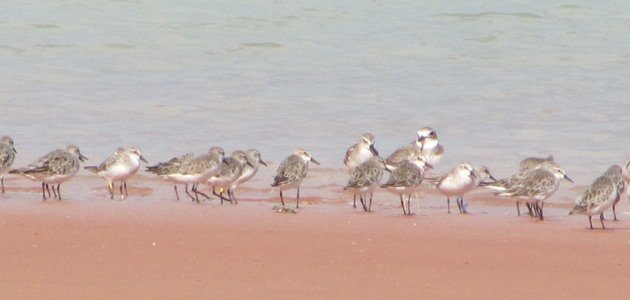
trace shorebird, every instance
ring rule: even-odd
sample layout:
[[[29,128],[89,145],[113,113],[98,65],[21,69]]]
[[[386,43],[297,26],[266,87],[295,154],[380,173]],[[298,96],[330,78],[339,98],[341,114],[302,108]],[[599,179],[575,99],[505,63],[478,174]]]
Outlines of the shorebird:
[[[4,175],[8,172],[12,165],[14,161],[17,151],[14,147],[14,142],[12,138],[8,136],[4,136],[0,138],[0,175],[1,193],[5,194],[4,181]]]
[[[630,182],[630,157],[628,157],[625,162],[624,164],[624,168],[622,171],[624,172],[622,172],[625,179],[626,183]]]
[[[170,175],[171,174],[177,173],[182,164],[194,158],[195,155],[192,153],[188,153],[178,157],[173,158],[166,162],[162,162],[152,166],[147,166],[146,169],[147,172],[155,174],[161,177],[166,180],[174,183],[174,190],[176,195],[176,199],[180,200],[178,195],[177,184],[181,184],[184,182],[178,181],[176,177],[171,178]],[[185,192],[188,194],[188,191]]]
[[[529,157],[522,160],[519,165],[519,171],[535,169],[541,166],[557,166],[554,160],[553,154],[549,154],[548,156],[544,158],[538,157]]]
[[[576,205],[572,210],[568,212],[568,215],[579,214],[588,215],[590,228],[593,229],[592,220],[592,216],[599,214],[600,216],[600,221],[602,225],[602,229],[605,229],[604,222],[604,216],[603,214],[605,210],[614,205],[621,197],[620,191],[611,177],[604,175],[602,175],[595,180],[576,200]]]
[[[369,133],[364,133],[358,143],[355,144],[348,148],[344,157],[343,163],[347,168],[350,174],[357,167],[363,163],[369,160],[373,157],[379,155],[378,151],[375,148],[375,138],[373,134]]]
[[[355,168],[374,157],[378,157],[379,154],[374,145],[375,141],[374,135],[370,133],[364,133],[358,143],[353,145],[347,149],[343,162],[346,167],[349,174],[352,174]],[[356,194],[354,194],[353,199],[353,207],[356,208]]]
[[[207,179],[205,183],[213,187],[213,194],[219,197],[222,204],[224,199],[234,203],[238,203],[233,194],[233,191],[231,187],[242,175],[245,167],[248,163],[246,157],[246,153],[240,150],[236,150],[228,157],[224,159],[219,173]],[[223,196],[223,191],[227,191],[228,199]],[[218,194],[214,191],[217,186],[220,190]]]
[[[279,187],[280,189],[279,195],[283,206],[285,205],[283,198],[283,190],[293,188],[297,188],[296,208],[299,208],[299,195],[300,185],[302,181],[306,176],[308,172],[308,163],[312,162],[320,166],[320,163],[313,159],[310,153],[304,150],[299,149],[285,159],[278,168],[274,181],[271,185],[273,187]]]
[[[262,161],[261,153],[256,149],[250,149],[245,152],[246,163],[243,164],[243,169],[241,175],[233,182],[231,184],[229,188],[231,194],[235,201],[235,197],[234,193],[236,188],[241,184],[253,178],[257,172],[261,164],[267,166],[266,162]]]
[[[526,158],[521,161],[519,165],[519,171],[508,178],[494,181],[494,182],[482,184],[482,186],[499,192],[505,191],[509,187],[513,185],[514,183],[520,181],[524,177],[531,171],[539,168],[543,168],[548,169],[552,167],[557,167],[552,155],[549,155],[547,158],[531,157]]]
[[[444,153],[444,148],[440,145],[436,131],[429,127],[424,127],[417,131],[417,139],[414,141],[398,149],[389,156],[386,160],[389,169],[393,170],[400,166],[415,156],[422,156],[428,164],[433,165],[437,164],[443,155]]]
[[[42,182],[42,188],[43,200],[46,200],[46,190],[50,198],[49,185],[52,185],[53,194],[58,200],[62,200],[60,189],[60,185],[74,176],[78,172],[80,163],[88,159],[81,154],[79,148],[74,145],[68,145],[67,148],[54,150],[41,157],[26,167],[12,170],[8,173],[21,175],[33,180]],[[58,185],[55,191],[55,184]]]
[[[374,155],[372,158],[362,163],[354,169],[347,184],[343,189],[346,190],[351,190],[355,196],[359,194],[361,204],[366,212],[370,212],[372,203],[373,192],[375,188],[379,186],[383,174],[383,170],[387,168],[384,159]],[[368,197],[369,194],[369,204],[366,204]]]
[[[444,149],[442,145],[440,145],[436,131],[429,127],[423,127],[418,132],[418,140],[421,145],[420,151],[426,162],[433,166],[437,165],[437,164],[441,159],[444,154]]]
[[[213,147],[205,154],[199,155],[191,154],[187,154],[156,165],[147,167],[147,172],[154,173],[168,181],[173,182],[177,200],[179,200],[177,189],[177,184],[184,184],[186,194],[194,201],[199,202],[198,194],[210,199],[207,195],[197,190],[197,185],[205,181],[219,172],[224,156],[224,150],[220,147]],[[191,195],[188,191],[188,184],[192,184],[192,190],[195,196]]]
[[[126,181],[138,171],[140,165],[140,161],[147,163],[147,160],[143,157],[139,147],[132,147],[130,148],[118,148],[114,153],[98,166],[86,166],[85,169],[107,180],[107,184],[110,195],[110,199],[114,199],[114,192],[115,182],[120,182],[120,191],[121,199],[124,199],[128,194]]]
[[[616,214],[616,206],[621,199],[624,194],[626,190],[626,184],[624,178],[622,174],[623,172],[622,168],[618,165],[611,165],[603,175],[610,178],[613,182],[619,196],[613,204],[612,206],[614,221],[618,221]]]
[[[522,160],[519,165],[519,171],[508,178],[494,181],[495,182],[481,182],[480,186],[499,192],[503,192],[510,187],[514,186],[530,173],[532,171],[540,168],[547,169],[558,167],[555,162],[552,155],[545,158],[533,157],[529,157]],[[526,204],[530,216],[537,216],[537,211],[535,211],[528,201]],[[517,212],[520,217],[520,212],[519,201],[517,201]]]
[[[392,173],[389,179],[385,184],[381,185],[382,188],[385,188],[391,192],[399,195],[404,215],[411,215],[410,203],[411,199],[411,194],[417,191],[425,176],[425,169],[430,169],[433,167],[425,161],[423,157],[419,156],[414,156],[412,159],[407,161],[401,165],[395,170]],[[403,196],[407,195],[407,208],[406,210]]]
[[[450,198],[455,197],[460,213],[467,213],[466,206],[464,203],[464,194],[477,188],[480,183],[487,179],[495,180],[486,166],[481,166],[474,167],[468,163],[464,163],[459,165],[448,173],[437,179],[436,188],[441,194],[447,197],[447,203],[448,213],[450,213]]]
[[[523,200],[526,202],[533,202],[531,204],[541,220],[544,219],[543,211],[544,201],[556,191],[562,178],[573,183],[573,181],[565,174],[564,170],[557,167],[551,167],[549,168],[541,168],[535,169],[526,174],[524,177],[502,192],[497,194],[501,196],[509,196],[516,199],[517,209],[520,216],[519,200]]]

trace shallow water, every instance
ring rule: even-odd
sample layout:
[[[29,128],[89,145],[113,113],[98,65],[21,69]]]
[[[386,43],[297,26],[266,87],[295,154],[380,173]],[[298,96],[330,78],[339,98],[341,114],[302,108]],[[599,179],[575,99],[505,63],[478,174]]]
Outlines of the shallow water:
[[[95,165],[121,145],[138,145],[152,163],[186,152],[201,152],[216,144],[231,149],[256,147],[275,164],[258,175],[270,180],[277,163],[297,147],[308,149],[326,168],[341,169],[344,151],[365,131],[377,136],[377,148],[386,155],[414,138],[417,128],[429,125],[437,130],[447,153],[435,172],[442,173],[460,161],[487,164],[499,178],[511,174],[522,157],[552,153],[578,185],[588,184],[611,164],[622,162],[630,153],[630,39],[630,4],[626,1],[549,3],[545,1],[469,5],[440,1],[320,1],[316,4],[291,1],[140,1],[52,1],[30,4],[10,0],[0,12],[0,83],[0,134],[12,135],[20,152],[14,166],[22,166],[49,150],[74,142]],[[343,183],[345,174],[337,172],[334,176],[310,179],[312,185]]]

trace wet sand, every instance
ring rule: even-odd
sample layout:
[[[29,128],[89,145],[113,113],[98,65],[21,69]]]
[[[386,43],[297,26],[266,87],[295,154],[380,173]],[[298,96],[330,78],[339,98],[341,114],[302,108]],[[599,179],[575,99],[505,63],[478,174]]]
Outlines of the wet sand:
[[[427,195],[420,203],[422,210],[414,216],[404,217],[392,194],[380,193],[375,196],[375,212],[369,214],[352,208],[347,199],[324,203],[306,193],[301,210],[297,214],[273,212],[274,195],[266,194],[266,201],[254,200],[246,188],[239,205],[219,204],[216,200],[195,205],[184,197],[176,203],[168,186],[130,188],[131,197],[123,201],[107,199],[104,188],[93,188],[89,197],[77,197],[72,191],[81,190],[81,183],[75,181],[64,190],[65,201],[41,201],[37,189],[10,188],[0,199],[0,289],[4,298],[204,298],[212,297],[245,298],[437,298],[523,298],[527,297],[560,298],[621,298],[630,293],[630,219],[627,201],[622,202],[619,222],[607,221],[608,230],[588,230],[586,216],[564,216],[567,205],[555,205],[547,209],[547,221],[539,222],[525,216],[517,217],[512,202],[505,203],[481,193],[469,198],[470,215],[446,214],[445,201],[434,195]],[[287,205],[295,205],[291,193]]]

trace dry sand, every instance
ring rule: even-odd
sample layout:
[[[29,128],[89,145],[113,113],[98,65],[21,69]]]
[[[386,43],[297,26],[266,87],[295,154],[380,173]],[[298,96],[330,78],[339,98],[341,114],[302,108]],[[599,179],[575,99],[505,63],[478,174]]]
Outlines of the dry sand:
[[[447,214],[443,199],[420,201],[423,211],[410,217],[404,217],[393,196],[379,193],[375,212],[369,214],[352,208],[345,199],[336,204],[318,203],[317,199],[304,197],[304,207],[296,214],[273,212],[273,195],[267,195],[267,201],[244,199],[237,205],[220,205],[217,200],[194,205],[190,200],[172,201],[172,192],[167,186],[152,192],[152,188],[130,189],[131,197],[123,201],[107,199],[103,189],[93,189],[88,199],[76,199],[71,186],[63,190],[66,200],[59,202],[55,200],[41,201],[36,188],[26,190],[10,189],[0,199],[0,293],[3,299],[48,298],[263,298],[505,298],[623,298],[630,293],[630,223],[628,213],[620,214],[621,222],[607,222],[608,230],[587,230],[587,217],[565,217],[566,206],[548,208],[546,221],[540,222],[525,216],[517,217],[513,205],[478,195],[469,201],[472,213],[468,215]],[[625,200],[619,211],[628,210]]]

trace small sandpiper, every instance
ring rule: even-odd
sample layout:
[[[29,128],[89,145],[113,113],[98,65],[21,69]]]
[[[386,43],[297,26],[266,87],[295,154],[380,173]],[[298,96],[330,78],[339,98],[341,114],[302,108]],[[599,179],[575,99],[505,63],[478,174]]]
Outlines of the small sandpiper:
[[[12,170],[8,173],[22,175],[32,180],[42,182],[42,192],[43,200],[46,200],[46,191],[50,195],[49,185],[52,185],[53,194],[58,200],[62,200],[60,192],[60,185],[74,176],[79,170],[80,163],[88,159],[81,154],[79,148],[74,145],[68,145],[66,148],[54,150],[41,157],[26,167]],[[57,186],[55,190],[55,183]]]
[[[285,205],[283,197],[283,190],[294,188],[297,188],[296,208],[299,208],[299,192],[301,183],[308,173],[308,163],[312,162],[320,166],[320,163],[313,159],[310,153],[304,150],[299,149],[285,159],[278,167],[274,181],[271,185],[273,187],[279,187],[280,189],[279,195],[283,206]]]
[[[128,194],[126,181],[138,171],[140,165],[140,161],[147,163],[140,150],[138,147],[132,147],[130,148],[118,148],[114,153],[98,166],[86,166],[85,169],[106,179],[108,188],[110,195],[110,199],[114,199],[114,192],[115,182],[120,182],[120,195],[123,200]]]

